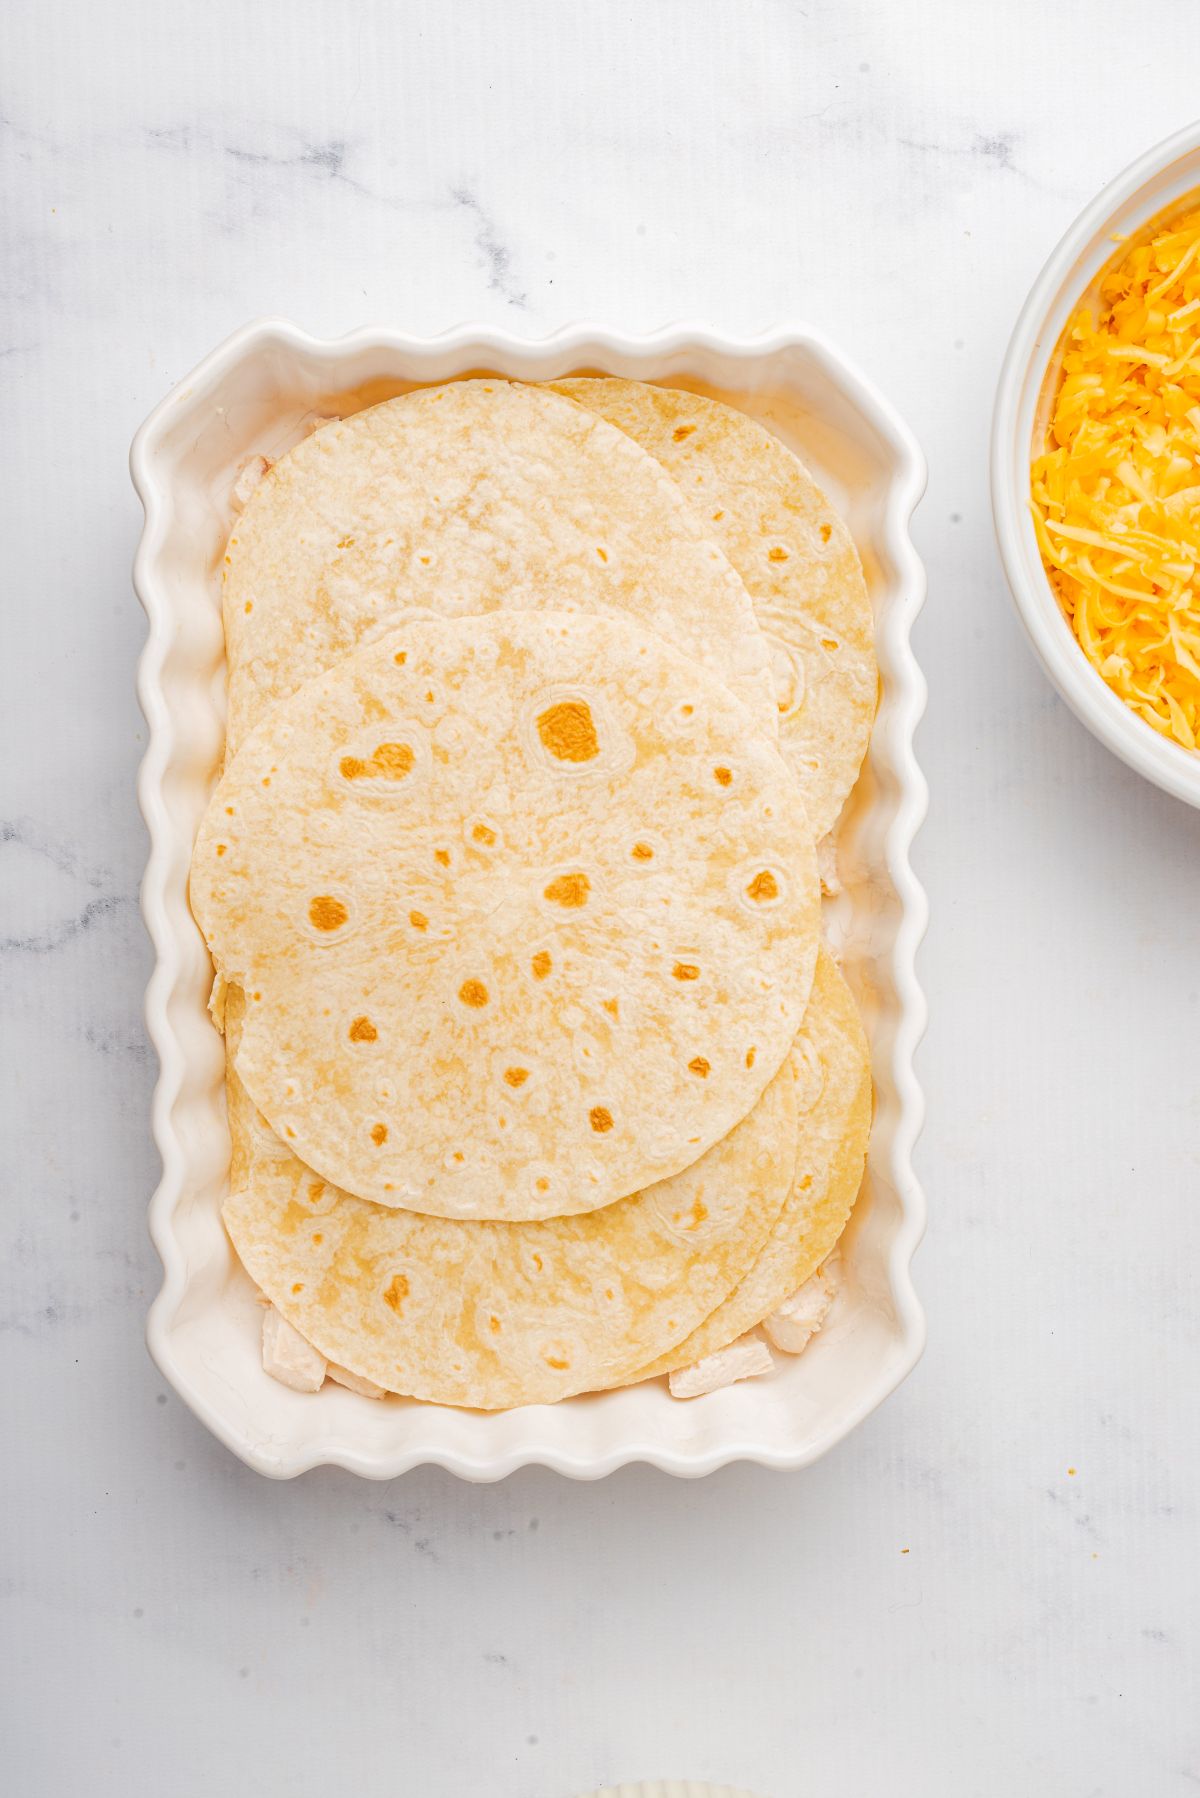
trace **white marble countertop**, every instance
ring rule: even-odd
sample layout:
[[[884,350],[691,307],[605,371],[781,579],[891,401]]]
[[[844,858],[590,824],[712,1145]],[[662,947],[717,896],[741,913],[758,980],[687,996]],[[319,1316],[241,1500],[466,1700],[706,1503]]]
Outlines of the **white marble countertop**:
[[[771,1798],[1186,1794],[1200,1783],[1196,1673],[1200,1472],[1196,1290],[1200,1251],[1196,881],[1200,818],[1142,784],[1094,743],[1055,700],[1019,636],[992,547],[984,465],[991,392],[1010,325],[1043,256],[1100,183],[1195,112],[1199,60],[1192,0],[1163,0],[1142,19],[1116,0],[976,7],[957,0],[395,3],[97,0],[54,8],[16,0],[7,21],[2,355],[7,638],[0,764],[0,972],[5,1036],[3,1209],[5,1757],[21,1798],[139,1793],[567,1798],[606,1780],[668,1774],[729,1779]],[[154,1067],[139,1015],[149,958],[135,899],[145,847],[133,786],[144,735],[131,684],[144,626],[127,575],[139,518],[123,465],[131,432],[157,398],[233,326],[270,311],[331,335],[368,320],[429,332],[469,317],[537,333],[583,316],[638,330],[687,314],[739,332],[802,317],[832,333],[886,388],[925,442],[932,480],[916,526],[932,589],[916,638],[932,693],[919,744],[934,798],[917,857],[935,919],[921,962],[933,1020],[920,1060],[931,1116],[918,1158],[932,1213],[916,1276],[931,1320],[928,1356],[906,1387],[822,1465],[797,1477],[741,1467],[690,1486],[638,1469],[585,1488],[539,1471],[477,1489],[430,1470],[378,1489],[330,1474],[275,1487],[239,1466],[161,1386],[140,1337],[159,1271],[143,1223],[157,1168],[147,1126]]]

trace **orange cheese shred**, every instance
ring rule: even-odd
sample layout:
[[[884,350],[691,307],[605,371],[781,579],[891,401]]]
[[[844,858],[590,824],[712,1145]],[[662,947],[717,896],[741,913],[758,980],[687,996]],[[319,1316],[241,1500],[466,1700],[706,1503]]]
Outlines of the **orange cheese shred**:
[[[1032,463],[1030,502],[1043,563],[1081,648],[1108,685],[1143,721],[1192,752],[1200,749],[1200,330],[1200,208],[1193,208],[1130,249],[1101,279],[1096,307],[1082,307],[1069,324],[1043,452]]]

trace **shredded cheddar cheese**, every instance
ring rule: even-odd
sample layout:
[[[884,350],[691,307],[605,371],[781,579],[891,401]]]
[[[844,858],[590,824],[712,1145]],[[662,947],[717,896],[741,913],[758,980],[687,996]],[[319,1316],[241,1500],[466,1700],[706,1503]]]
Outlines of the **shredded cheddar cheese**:
[[[1190,751],[1200,750],[1200,309],[1200,209],[1192,209],[1131,250],[1101,280],[1096,312],[1083,307],[1071,322],[1043,453],[1032,462],[1031,501],[1041,555],[1082,650],[1110,687],[1146,722]]]

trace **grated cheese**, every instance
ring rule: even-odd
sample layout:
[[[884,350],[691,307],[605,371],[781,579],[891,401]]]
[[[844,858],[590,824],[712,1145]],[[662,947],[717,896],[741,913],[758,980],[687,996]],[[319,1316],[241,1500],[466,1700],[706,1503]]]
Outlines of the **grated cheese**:
[[[1200,209],[1193,209],[1133,248],[1100,281],[1097,314],[1084,306],[1068,326],[1060,380],[1046,436],[1047,449],[1032,462],[1031,501],[1042,560],[1082,649],[1104,680],[1146,723],[1192,752],[1200,749],[1200,342]]]

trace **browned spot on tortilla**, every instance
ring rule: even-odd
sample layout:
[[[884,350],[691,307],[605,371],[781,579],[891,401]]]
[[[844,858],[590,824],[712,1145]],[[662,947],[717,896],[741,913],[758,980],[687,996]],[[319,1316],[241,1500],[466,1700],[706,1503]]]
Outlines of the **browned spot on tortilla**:
[[[550,953],[543,950],[534,954],[531,964],[533,975],[539,980],[544,979],[550,971],[552,966],[552,959]]]
[[[788,560],[788,552],[780,546],[773,546],[768,553],[768,560],[774,563],[779,563]]]
[[[756,1056],[756,1049],[752,1047],[746,1052],[745,1061],[745,1065],[747,1069],[751,1069],[754,1064]]]
[[[489,1330],[493,1333],[499,1333],[501,1326],[499,1318],[493,1314],[489,1316]]]
[[[295,1135],[294,1129],[290,1126],[285,1126],[285,1134],[290,1138],[294,1139]]]
[[[701,1199],[697,1198],[694,1202],[688,1214],[688,1221],[685,1227],[690,1230],[698,1228],[709,1216],[708,1208]]]
[[[255,1001],[261,1001],[261,992],[256,990],[252,995],[252,999]]]
[[[253,609],[253,602],[248,600],[244,603],[244,610],[245,614],[250,614]]]
[[[710,1070],[710,1064],[707,1059],[701,1056],[695,1056],[688,1064],[689,1071],[701,1078],[707,1077]]]
[[[522,1067],[514,1066],[506,1069],[503,1077],[506,1083],[513,1089],[518,1089],[528,1080],[528,1070]]]
[[[314,1232],[311,1238],[313,1245],[318,1246],[324,1241],[323,1232]]]
[[[453,1156],[453,1160],[457,1163],[463,1163],[465,1158],[462,1151],[454,1151]]]
[[[315,1204],[319,1202],[325,1190],[324,1182],[319,1180],[315,1180],[309,1183],[308,1195],[311,1203]]]
[[[551,881],[544,890],[544,898],[567,909],[579,908],[583,906],[591,889],[590,882],[586,873],[580,871],[562,875]]]
[[[489,995],[486,987],[481,981],[472,978],[465,981],[460,988],[458,995],[462,1003],[473,1008],[481,1008],[487,1004]]]
[[[619,1007],[617,998],[611,998],[606,1000],[602,1001],[603,1008],[615,1018],[619,1016]]]
[[[448,851],[443,849],[439,849],[434,852],[436,861],[442,866],[447,867],[450,865],[450,856]]]
[[[378,1031],[368,1016],[362,1015],[354,1019],[349,1028],[349,1039],[354,1042],[373,1042],[377,1040]]]
[[[396,780],[404,778],[411,770],[414,763],[414,752],[409,744],[395,742],[385,742],[377,745],[373,754],[371,764],[375,772],[386,778]]]
[[[354,538],[351,536],[345,536],[338,540],[337,548],[341,549],[345,549],[354,546]]]
[[[613,1119],[609,1110],[602,1106],[596,1106],[589,1111],[589,1121],[594,1132],[601,1133],[607,1133],[613,1127]]]
[[[372,1128],[370,1132],[371,1139],[376,1146],[381,1146],[386,1142],[388,1135],[387,1126],[380,1122],[375,1124]]]
[[[410,1286],[407,1277],[402,1274],[396,1274],[382,1293],[384,1301],[397,1315],[401,1313],[404,1301],[409,1296]]]
[[[827,544],[830,540],[832,533],[832,526],[826,522],[819,527],[820,536],[823,543]]]
[[[673,432],[673,437],[674,441],[679,442],[683,441],[690,435],[694,433],[696,426],[692,424],[681,424],[676,426]]]
[[[549,1181],[544,1176],[537,1179],[536,1184],[536,1189],[540,1192],[545,1192],[549,1190]],[[539,1270],[541,1269],[541,1259],[535,1255],[534,1259],[537,1263]]]
[[[732,781],[732,772],[728,767],[722,766],[718,766],[713,769],[714,778],[719,785],[723,787],[728,787]]]
[[[494,844],[496,840],[496,832],[483,823],[478,823],[473,827],[472,834],[473,840],[488,845]]]
[[[225,806],[225,811],[227,815],[234,815],[234,807],[229,805]]]
[[[775,899],[778,895],[778,883],[770,870],[760,870],[754,877],[746,889],[747,896],[756,903]]]
[[[269,775],[263,778],[261,783],[264,787],[268,787],[271,784]]]
[[[411,926],[416,929],[422,931],[426,930],[428,923],[427,917],[419,911],[414,910],[409,912],[409,921]]]
[[[597,547],[597,554],[602,561],[603,562],[607,563],[608,557],[606,550],[598,545]]]
[[[304,1287],[302,1282],[297,1282],[292,1284],[291,1291],[293,1295],[297,1295],[303,1291]]]
[[[565,1371],[569,1369],[570,1364],[568,1360],[548,1355],[545,1358],[547,1365],[552,1369],[559,1371]]]
[[[218,857],[223,856],[226,852],[226,845],[222,844],[218,844],[216,847],[216,853]]]
[[[396,664],[402,666],[406,663],[407,657],[407,652],[402,650],[396,652],[393,659]]]
[[[633,845],[631,852],[633,858],[642,861],[653,859],[653,850],[650,845],[639,841]]]
[[[700,970],[697,965],[678,961],[674,966],[672,971],[674,978],[680,981],[693,981],[699,978]]]
[[[391,742],[378,744],[368,761],[352,755],[343,757],[339,764],[339,770],[344,779],[378,778],[396,780],[403,779],[411,771],[414,761],[414,752],[408,744]]]
[[[683,715],[689,717],[693,715],[694,711],[694,706],[689,703],[685,703],[681,708]]]
[[[719,522],[724,516],[724,512],[723,509],[716,512],[712,515],[714,522]]]
[[[591,760],[599,754],[599,744],[590,708],[583,700],[567,700],[553,705],[539,715],[536,721],[539,737],[545,749],[558,759],[577,764]]]
[[[349,914],[346,905],[334,896],[320,895],[311,899],[309,907],[309,919],[315,928],[328,932],[341,928],[347,921]]]

